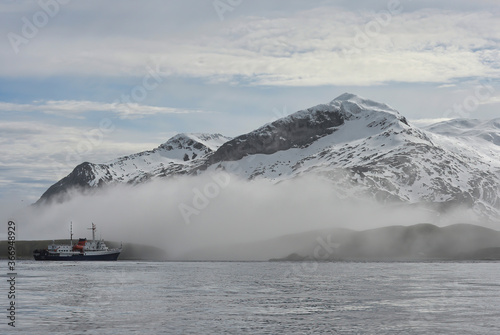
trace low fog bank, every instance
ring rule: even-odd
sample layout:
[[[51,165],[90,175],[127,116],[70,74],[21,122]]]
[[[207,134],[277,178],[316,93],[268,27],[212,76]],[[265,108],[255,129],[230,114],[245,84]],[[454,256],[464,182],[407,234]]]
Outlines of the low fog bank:
[[[435,261],[480,260],[500,260],[500,232],[495,230],[475,225],[463,224],[458,224],[442,227],[429,224],[419,224],[410,226],[391,226],[362,231],[336,230],[317,232],[314,238],[298,235],[293,237],[297,242],[293,252],[286,257],[279,258],[279,260],[300,261]]]
[[[319,177],[306,177],[274,184],[266,180],[246,181],[227,174],[205,174],[197,177],[180,177],[153,181],[136,186],[118,185],[101,189],[91,194],[84,195],[75,191],[68,202],[25,208],[12,215],[22,233],[17,239],[30,240],[65,239],[69,238],[69,224],[73,223],[74,238],[91,237],[90,226],[93,221],[97,226],[97,236],[109,240],[151,245],[165,250],[168,260],[263,260],[288,256],[298,244],[296,240],[283,237],[309,232],[315,238],[318,231],[341,228],[360,230],[395,225],[411,225],[423,222],[433,223],[441,226],[461,222],[476,222],[473,213],[466,209],[456,209],[445,215],[422,207],[394,205],[382,205],[366,199],[342,200],[338,198],[332,185]]]

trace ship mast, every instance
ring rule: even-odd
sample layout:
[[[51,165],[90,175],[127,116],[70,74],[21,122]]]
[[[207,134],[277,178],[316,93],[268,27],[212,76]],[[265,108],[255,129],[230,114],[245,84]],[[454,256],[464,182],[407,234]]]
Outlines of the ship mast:
[[[73,235],[72,230],[72,222],[71,220],[70,227],[70,245],[73,245],[72,240]]]
[[[92,227],[91,228],[87,228],[87,229],[91,229],[92,231],[92,239],[94,242],[95,238],[95,233],[96,227],[94,223],[92,223]]]

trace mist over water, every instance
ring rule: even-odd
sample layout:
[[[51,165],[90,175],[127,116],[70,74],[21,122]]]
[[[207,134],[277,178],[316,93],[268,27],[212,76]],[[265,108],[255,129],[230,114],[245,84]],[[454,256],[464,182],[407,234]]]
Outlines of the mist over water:
[[[464,210],[444,216],[428,210],[391,205],[383,205],[367,199],[343,200],[338,197],[333,186],[324,179],[310,176],[273,184],[267,180],[244,181],[233,175],[204,174],[196,177],[180,177],[153,181],[135,186],[119,185],[104,188],[90,194],[72,193],[69,201],[36,207],[25,208],[13,215],[22,231],[22,240],[58,239],[69,238],[69,222],[73,223],[74,237],[92,237],[88,229],[93,221],[98,227],[97,236],[109,241],[132,242],[160,247],[166,251],[169,259],[181,259],[190,252],[202,249],[209,253],[212,246],[226,251],[229,260],[238,245],[250,242],[260,241],[291,234],[337,227],[342,227],[358,230],[394,225],[410,225],[424,222],[445,225],[460,222],[471,222],[474,218],[472,213]],[[245,259],[269,259],[278,255],[281,246],[277,244],[273,254],[267,255],[256,249],[255,254],[246,255]],[[210,253],[204,257],[210,259]]]

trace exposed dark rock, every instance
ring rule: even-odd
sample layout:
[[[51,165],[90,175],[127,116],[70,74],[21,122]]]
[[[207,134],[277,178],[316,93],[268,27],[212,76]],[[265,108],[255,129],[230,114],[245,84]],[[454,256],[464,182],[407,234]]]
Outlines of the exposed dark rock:
[[[49,188],[37,203],[51,198],[63,201],[67,192],[70,188],[93,189],[111,183],[128,183],[133,185],[153,179],[185,175],[196,175],[207,169],[224,169],[249,180],[261,178],[268,178],[277,182],[309,174],[325,176],[340,196],[368,198],[384,203],[424,203],[435,208],[440,213],[457,208],[471,209],[482,218],[498,220],[500,216],[500,172],[494,150],[490,150],[491,155],[474,154],[480,148],[463,143],[455,148],[450,148],[448,140],[443,141],[435,134],[454,135],[463,131],[463,136],[474,136],[479,139],[486,136],[488,141],[495,144],[499,138],[500,120],[486,122],[461,120],[440,123],[431,127],[436,133],[411,126],[405,118],[389,106],[346,93],[331,102],[300,111],[265,125],[252,132],[230,139],[219,134],[178,134],[156,149],[116,159],[110,165],[85,163],[76,167],[72,173]],[[277,153],[271,157],[260,157],[256,155],[271,155]],[[237,161],[248,156],[242,164]]]
[[[231,161],[238,160],[247,155],[260,154],[270,154],[287,149],[306,146],[311,143],[324,136],[333,133],[337,127],[344,123],[343,114],[336,110],[325,110],[320,112],[310,109],[309,113],[299,112],[285,118],[275,121],[260,128],[250,133],[239,136],[223,144],[208,160],[209,165],[222,161]]]
[[[94,172],[96,167],[106,169],[107,165],[101,165],[85,162],[79,165],[68,175],[50,187],[35,204],[40,204],[48,200],[54,200],[60,202],[64,201],[67,193],[70,189],[85,189],[93,186],[97,187],[102,186],[105,182],[105,180],[100,180],[94,185],[95,179],[96,177]],[[111,176],[109,176],[109,180],[111,180]]]

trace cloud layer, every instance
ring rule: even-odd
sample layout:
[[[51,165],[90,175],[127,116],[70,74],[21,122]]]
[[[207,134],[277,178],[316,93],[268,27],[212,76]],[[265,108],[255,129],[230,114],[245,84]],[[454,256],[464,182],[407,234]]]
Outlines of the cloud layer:
[[[247,83],[255,85],[314,86],[323,85],[371,85],[392,82],[446,82],[469,77],[499,77],[499,55],[500,26],[496,13],[478,10],[469,12],[461,10],[426,9],[407,11],[402,0],[399,6],[387,6],[378,10],[355,10],[328,5],[310,9],[299,9],[284,16],[272,12],[266,17],[246,15],[244,6],[235,8],[241,15],[228,18],[221,22],[213,12],[200,22],[196,30],[189,25],[176,35],[162,34],[165,28],[155,25],[134,26],[137,31],[131,32],[126,25],[133,20],[134,11],[121,12],[124,16],[119,18],[97,15],[93,25],[113,26],[105,35],[93,29],[84,34],[69,34],[79,26],[69,24],[78,12],[80,4],[71,3],[62,8],[37,35],[25,45],[20,45],[17,55],[12,47],[2,48],[0,55],[9,65],[1,68],[0,76],[88,75],[120,76],[134,74],[141,77],[146,65],[152,62],[160,66],[164,75],[189,76],[208,80]],[[19,23],[11,19],[2,33],[20,32],[21,18],[42,9],[34,7],[29,10],[23,7],[10,15],[19,17]],[[188,7],[178,6],[179,15],[190,13]],[[102,13],[109,13],[112,8],[99,6]],[[152,13],[140,7],[141,14]],[[87,5],[90,12],[96,9]]]
[[[196,254],[206,259],[211,259],[210,250],[222,250],[227,260],[244,243],[262,241],[290,234],[337,227],[343,227],[358,230],[390,225],[407,225],[425,222],[431,222],[444,225],[474,218],[464,211],[447,217],[423,210],[383,205],[364,199],[340,200],[330,184],[321,179],[306,177],[274,185],[265,180],[245,181],[232,176],[216,190],[207,186],[213,184],[214,176],[204,175],[156,181],[134,187],[123,185],[102,190],[92,196],[86,196],[75,193],[70,201],[39,208],[28,208],[18,211],[15,215],[22,239],[44,239],[67,238],[70,220],[77,236],[88,236],[87,229],[91,222],[97,223],[100,235],[107,240],[142,243],[156,246],[165,249],[170,259],[182,259],[188,255]],[[274,257],[285,257],[283,245],[278,244],[265,254],[254,249],[244,259],[258,259],[263,260]],[[195,209],[188,222],[180,209],[182,204]]]
[[[84,161],[104,162],[116,157],[156,147],[157,143],[143,143],[126,140],[132,136],[114,128],[110,119],[102,119],[107,121],[88,129],[83,129],[77,126],[66,126],[37,121],[0,122],[0,168],[2,175],[0,186],[3,192],[0,197],[5,196],[11,197],[20,192],[27,203],[35,201],[51,184],[67,175],[77,165]]]
[[[119,119],[132,119],[159,114],[177,114],[202,113],[205,111],[199,110],[194,110],[177,108],[152,106],[144,105],[133,102],[124,103],[122,102],[104,103],[89,101],[64,100],[60,101],[48,100],[50,101],[36,101],[30,104],[18,104],[14,103],[0,102],[0,112],[38,112],[72,118],[83,118],[82,114],[90,112],[109,112],[116,115]]]

